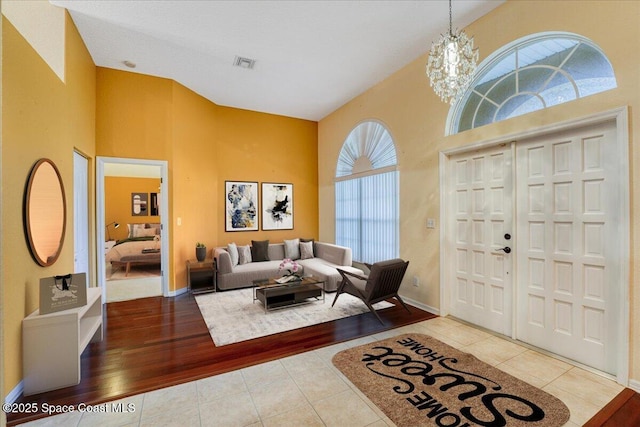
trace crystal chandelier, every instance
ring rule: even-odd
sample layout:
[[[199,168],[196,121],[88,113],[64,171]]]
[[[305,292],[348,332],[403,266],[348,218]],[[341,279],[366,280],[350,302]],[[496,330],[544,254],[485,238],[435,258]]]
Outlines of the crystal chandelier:
[[[478,50],[473,48],[473,37],[469,38],[463,31],[454,33],[452,29],[452,15],[451,0],[449,0],[449,33],[441,36],[437,43],[432,44],[426,67],[426,73],[429,77],[431,86],[442,101],[453,104],[466,89],[470,83],[476,70],[478,58]]]

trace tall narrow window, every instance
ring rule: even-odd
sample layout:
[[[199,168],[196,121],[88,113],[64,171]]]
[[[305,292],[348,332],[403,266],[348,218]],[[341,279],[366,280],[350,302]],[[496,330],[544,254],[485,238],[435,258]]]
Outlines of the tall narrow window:
[[[396,167],[396,150],[390,134],[381,123],[373,121],[366,121],[354,128],[344,142],[338,160],[335,186],[336,208],[336,243],[352,248],[354,260],[371,263],[399,256],[399,179]]]
[[[468,90],[450,109],[447,124],[447,134],[453,134],[535,111],[615,88],[617,84],[611,64],[599,47],[589,40],[576,34],[554,32],[535,34],[518,40],[496,51],[479,65],[477,73]]]

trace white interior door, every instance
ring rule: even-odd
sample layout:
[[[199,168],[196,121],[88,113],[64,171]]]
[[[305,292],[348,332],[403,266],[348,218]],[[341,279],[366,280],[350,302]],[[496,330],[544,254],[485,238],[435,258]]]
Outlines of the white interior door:
[[[89,277],[89,216],[88,212],[89,206],[88,183],[88,159],[74,151],[74,244],[74,273],[86,272]]]
[[[458,154],[450,159],[448,173],[448,209],[450,213],[447,236],[452,236],[449,251],[448,276],[451,280],[449,313],[459,318],[505,335],[512,335],[512,302],[513,296],[511,275],[512,265],[510,252],[512,229],[512,151],[510,143],[478,152]]]
[[[623,285],[619,276],[621,257],[619,246],[621,229],[620,202],[622,184],[618,171],[621,158],[617,147],[615,122],[603,124],[517,143],[517,229],[518,243],[516,253],[518,270],[517,279],[517,338],[523,341],[610,373],[616,373],[617,326],[619,322],[619,293]]]

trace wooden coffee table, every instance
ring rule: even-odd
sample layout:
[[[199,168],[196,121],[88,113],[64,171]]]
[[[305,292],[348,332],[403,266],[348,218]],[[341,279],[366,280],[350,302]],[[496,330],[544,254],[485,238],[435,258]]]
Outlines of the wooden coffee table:
[[[325,302],[325,282],[313,276],[307,276],[298,281],[287,282],[282,284],[276,282],[276,278],[254,280],[253,302],[260,301],[264,306],[266,312],[282,308],[319,301]]]

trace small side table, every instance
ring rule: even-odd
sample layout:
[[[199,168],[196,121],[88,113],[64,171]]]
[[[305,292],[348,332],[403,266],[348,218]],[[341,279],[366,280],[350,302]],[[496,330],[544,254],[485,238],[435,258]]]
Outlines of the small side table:
[[[196,260],[189,260],[186,262],[187,270],[187,282],[189,291],[193,294],[197,294],[211,292],[216,292],[216,270],[215,259],[205,259],[204,261],[200,262]]]

